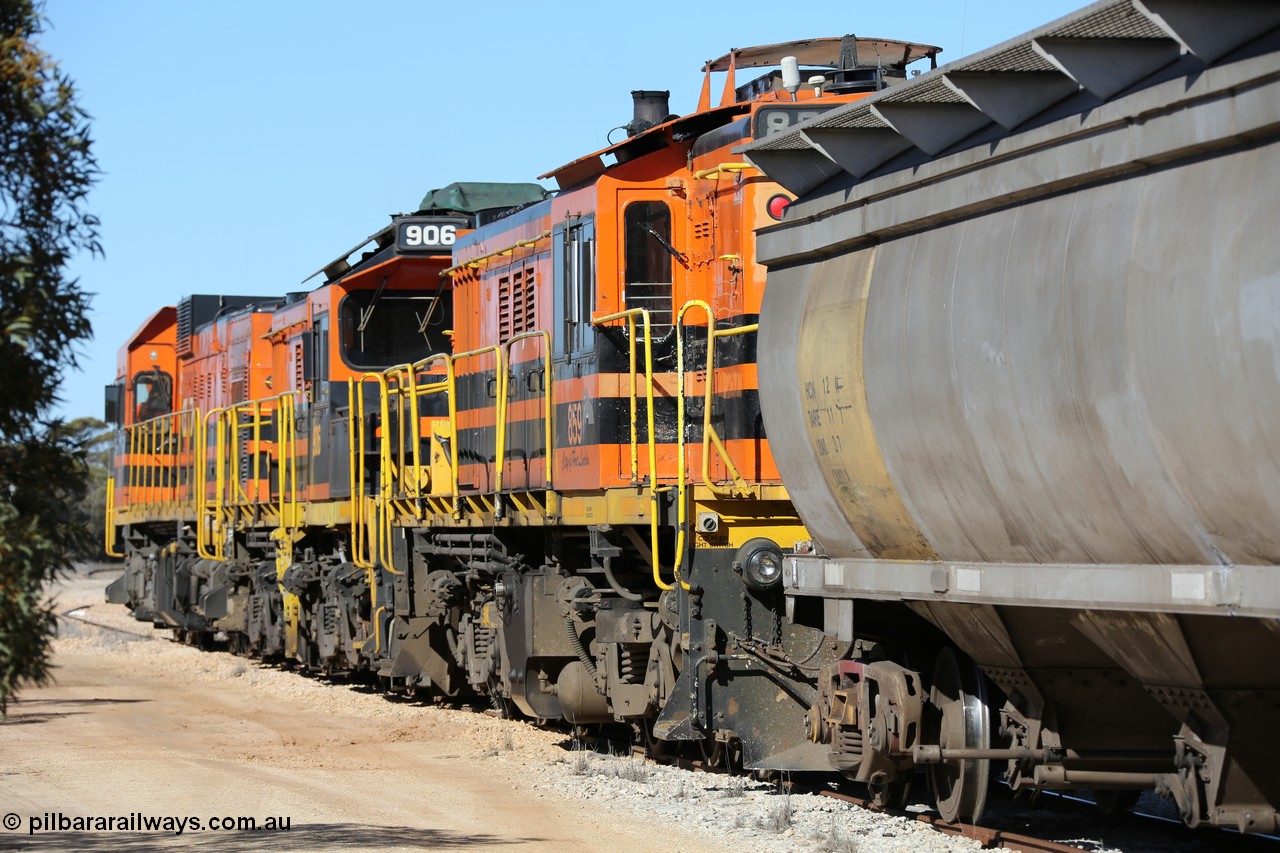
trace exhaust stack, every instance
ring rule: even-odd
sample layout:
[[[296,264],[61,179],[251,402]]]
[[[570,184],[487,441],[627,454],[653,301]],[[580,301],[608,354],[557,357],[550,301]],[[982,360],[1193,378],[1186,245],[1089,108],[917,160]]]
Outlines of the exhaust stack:
[[[669,90],[633,90],[633,119],[625,127],[629,138],[633,137],[667,120],[669,113]]]

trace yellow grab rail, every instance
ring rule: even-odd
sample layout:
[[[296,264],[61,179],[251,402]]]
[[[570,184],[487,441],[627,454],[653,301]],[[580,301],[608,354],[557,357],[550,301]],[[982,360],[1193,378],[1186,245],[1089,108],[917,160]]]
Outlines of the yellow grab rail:
[[[420,398],[442,392],[448,397],[450,428],[456,434],[456,405],[454,401],[454,375],[451,355],[438,353],[414,363],[399,365],[383,371],[388,383],[388,394],[397,397],[396,415],[402,440],[395,450],[396,481],[401,483],[402,490],[399,496],[412,499],[423,497],[421,446],[422,439]],[[435,362],[443,364],[446,370],[445,379],[419,385],[418,378]],[[452,458],[450,494],[456,499],[456,458]],[[410,460],[405,459],[405,439],[410,442]],[[410,469],[414,472],[412,478],[407,474]],[[406,399],[408,412],[406,430]]]
[[[720,330],[715,328],[715,318],[710,305],[702,300],[690,300],[681,307],[676,317],[677,366],[678,386],[677,397],[678,475],[677,494],[678,513],[675,576],[684,589],[690,586],[683,580],[681,571],[687,545],[688,505],[687,494],[685,400],[686,376],[684,358],[684,316],[692,308],[702,309],[707,317],[708,328],[703,400],[703,420],[701,442],[701,477],[703,484],[711,493],[720,497],[751,497],[755,494],[735,466],[721,440],[711,423],[714,391],[715,361],[715,341],[719,338],[758,331],[758,323]],[[710,449],[713,443],[734,482],[733,489],[724,489],[712,483],[710,475]]]
[[[118,558],[125,557],[124,553],[115,551],[115,527],[113,514],[114,506],[114,472],[110,472],[106,481],[106,499],[104,541],[104,551],[108,556]]]
[[[451,362],[455,367],[450,379],[451,384],[456,383],[456,363],[464,359],[476,357],[491,353],[495,356],[496,411],[495,416],[495,460],[494,493],[500,496],[502,489],[503,467],[497,462],[505,457],[505,431],[503,427],[506,418],[507,374],[504,349],[502,345],[492,345],[452,355]],[[450,395],[451,424],[456,435],[456,412],[453,402],[454,394],[451,388]],[[457,448],[454,448],[454,458],[458,456]]]
[[[375,554],[387,571],[396,575],[403,574],[392,565],[391,536],[393,524],[391,501],[394,494],[393,485],[394,478],[390,439],[390,412],[389,385],[385,373],[368,373],[361,376],[362,384],[366,377],[376,379],[379,384],[381,433],[379,437],[379,492],[374,504],[374,523],[372,528],[377,533],[370,541],[371,560]],[[363,415],[363,393],[361,399],[361,410]]]
[[[277,422],[277,456],[279,468],[279,516],[281,528],[297,528],[301,522],[298,516],[299,501],[298,486],[298,464],[296,442],[296,424],[295,419],[296,401],[294,392],[287,392],[276,397],[275,417]],[[286,460],[288,472],[289,490],[285,490],[286,470]]]
[[[750,169],[757,168],[751,164],[742,162],[737,163],[731,162],[726,162],[711,168],[697,171],[693,174],[693,178],[700,180],[715,177],[723,173],[738,173]]]
[[[519,248],[530,248],[551,236],[551,230],[546,230],[532,238],[520,240],[505,248],[493,251],[445,269],[439,274],[442,278],[450,276],[459,270],[465,268],[476,269],[483,263],[497,257],[509,255]]]
[[[226,442],[230,447],[229,453],[223,452],[223,431],[219,430],[219,456],[218,473],[220,484],[218,500],[224,505],[259,506],[274,506],[280,527],[298,527],[299,494],[295,420],[296,392],[286,392],[272,397],[240,403],[223,409],[219,415],[226,428]],[[262,486],[263,426],[268,417],[275,427],[274,453],[278,466],[278,494],[272,498],[269,484],[265,490]],[[240,476],[242,444],[241,432],[250,432],[245,451],[251,459],[247,480],[253,483],[252,496]],[[247,423],[241,420],[246,414],[249,419]]]
[[[647,411],[650,505],[650,540],[652,571],[655,584],[664,591],[675,588],[661,579],[658,545],[658,516],[657,459],[655,437],[652,342],[649,311],[640,307],[593,318],[592,325],[599,326],[625,318],[628,324],[630,394],[632,483],[639,483],[637,442],[638,410],[636,351],[636,318],[641,317],[644,335],[645,371]]]
[[[197,553],[202,559],[225,561],[225,550],[221,534],[222,490],[224,486],[222,466],[225,452],[225,443],[220,420],[225,409],[219,408],[204,414],[200,421],[197,443],[196,500],[196,539]],[[214,462],[215,480],[214,498],[211,507],[208,496],[208,476],[207,472],[209,448],[208,439],[211,418],[215,432],[215,458]]]
[[[367,468],[365,458],[365,448],[367,444],[364,393],[365,382],[376,381],[379,387],[380,410],[386,406],[386,379],[383,374],[366,372],[356,380],[349,380],[354,394],[351,404],[352,417],[355,421],[353,447],[353,509],[353,563],[372,570],[380,554],[379,534],[381,523],[383,490],[387,488],[385,472],[389,447],[385,418],[379,445],[380,490],[377,496],[365,496],[364,489],[367,479]]]
[[[539,339],[543,343],[544,399],[545,459],[545,488],[550,489],[552,485],[553,469],[553,425],[554,410],[552,402],[553,394],[552,344],[550,334],[544,330],[533,330],[513,336],[504,344],[506,363],[510,366],[512,349],[515,344],[524,340]],[[504,434],[501,444],[503,455],[498,460],[499,467],[505,467],[505,434],[507,427],[507,422],[504,416],[500,428]]]
[[[690,300],[683,305],[677,314],[676,327],[678,332],[682,332],[684,315],[691,308],[700,308],[706,313],[708,320],[708,335],[705,371],[701,465],[701,480],[708,490],[720,497],[754,497],[754,492],[733,463],[717,432],[711,424],[714,383],[715,341],[720,338],[750,333],[758,330],[758,323],[725,329],[716,329],[714,316],[708,303],[701,300]],[[685,380],[683,334],[677,334],[678,412],[678,439],[680,446],[682,473],[684,462],[684,396]],[[710,477],[710,450],[713,443],[734,482],[733,489],[724,489],[713,484]]]
[[[199,416],[199,410],[190,409],[161,415],[124,427],[126,448],[124,482],[129,491],[128,503],[132,507],[155,508],[176,511],[195,508],[191,490],[196,451],[193,445],[197,440],[194,422]]]
[[[352,562],[358,567],[364,569],[373,607],[377,606],[377,584],[376,559],[379,506],[377,497],[364,494],[366,475],[365,451],[366,443],[363,389],[369,379],[379,382],[379,394],[384,380],[380,374],[364,373],[358,379],[348,378],[349,458],[349,473],[352,522],[351,553]],[[356,648],[363,648],[367,638],[357,644]],[[381,647],[378,641],[376,652]]]

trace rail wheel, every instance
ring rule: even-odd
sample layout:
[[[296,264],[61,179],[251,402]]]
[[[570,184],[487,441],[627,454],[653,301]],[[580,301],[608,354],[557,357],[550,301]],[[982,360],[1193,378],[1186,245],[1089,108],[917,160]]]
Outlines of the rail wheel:
[[[901,811],[906,807],[910,798],[910,778],[901,778],[893,779],[883,776],[879,778],[873,778],[867,785],[871,800],[879,808]]]
[[[657,718],[644,718],[635,724],[637,728],[637,741],[644,746],[648,755],[656,759],[674,757],[679,751],[679,743],[658,738],[654,732],[654,726]]]
[[[1142,792],[1135,790],[1094,790],[1093,796],[1096,807],[1102,816],[1108,818],[1115,817],[1137,806]]]
[[[741,775],[743,767],[741,742],[736,738],[727,741],[715,738],[714,735],[709,735],[699,742],[700,749],[703,760],[708,766],[722,770],[733,776]]]
[[[935,712],[933,741],[944,749],[989,749],[991,740],[990,719],[981,674],[973,664],[959,662],[951,649],[944,649],[935,662],[930,699]],[[928,777],[940,814],[946,821],[975,823],[979,820],[985,806],[990,770],[990,759],[952,759],[928,767]]]

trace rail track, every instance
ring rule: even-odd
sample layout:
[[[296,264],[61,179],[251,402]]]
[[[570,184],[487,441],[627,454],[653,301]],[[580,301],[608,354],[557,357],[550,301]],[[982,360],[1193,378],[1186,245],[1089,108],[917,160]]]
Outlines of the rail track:
[[[78,607],[67,611],[56,613],[56,618],[62,620],[70,620],[97,628],[146,640],[158,640],[163,639],[154,633],[146,634],[110,625],[85,618],[76,613],[86,608]]]
[[[1028,800],[1018,798],[1003,785],[993,786],[993,792],[1004,792],[1004,797],[993,797],[992,812],[984,826],[943,820],[933,809],[925,812],[884,808],[867,797],[834,787],[827,778],[812,782],[803,777],[777,779],[780,789],[799,794],[815,794],[875,812],[903,817],[926,824],[944,834],[977,840],[984,849],[1001,848],[1026,853],[1078,853],[1082,851],[1103,851],[1179,853],[1277,853],[1280,849],[1280,838],[1212,829],[1192,833],[1177,820],[1138,810],[1101,815],[1096,804],[1070,796],[1041,793],[1036,802],[1034,817],[1027,817]],[[696,773],[735,774],[704,759],[649,754],[644,746],[631,746],[631,754]],[[618,743],[607,738],[585,739],[604,748],[617,749]],[[1087,823],[1087,838],[1080,837],[1081,822]],[[1033,830],[1034,821],[1048,825],[1042,830]]]

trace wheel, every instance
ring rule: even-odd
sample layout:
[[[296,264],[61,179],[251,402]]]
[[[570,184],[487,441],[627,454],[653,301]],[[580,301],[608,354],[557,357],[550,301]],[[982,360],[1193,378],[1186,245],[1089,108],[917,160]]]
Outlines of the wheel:
[[[950,649],[943,649],[935,662],[930,699],[933,720],[931,741],[944,749],[989,749],[991,740],[990,719],[981,673],[970,662],[961,663]],[[941,816],[945,821],[977,823],[984,809],[990,773],[990,759],[955,759],[928,766],[928,778]]]
[[[672,758],[676,755],[680,746],[679,742],[668,741],[657,737],[654,732],[655,718],[645,718],[636,724],[639,729],[637,736],[638,741],[643,744],[649,757],[656,759]]]
[[[899,811],[904,810],[909,801],[910,787],[909,777],[900,779],[874,779],[866,784],[872,801],[876,806],[885,809]]]
[[[1106,789],[1093,791],[1093,798],[1096,806],[1101,815],[1108,818],[1114,817],[1137,806],[1142,792],[1137,790],[1115,790]]]
[[[709,734],[700,741],[699,745],[702,758],[706,765],[713,768],[721,768],[726,754],[726,744],[722,741],[716,740],[713,734]]]
[[[714,735],[709,735],[698,742],[703,760],[707,766],[723,770],[729,775],[734,776],[740,775],[742,771],[742,749],[741,742],[736,737],[726,741],[715,738]]]

